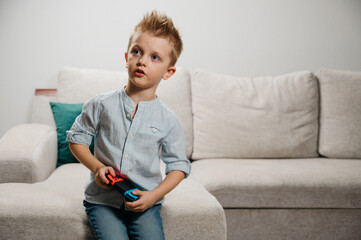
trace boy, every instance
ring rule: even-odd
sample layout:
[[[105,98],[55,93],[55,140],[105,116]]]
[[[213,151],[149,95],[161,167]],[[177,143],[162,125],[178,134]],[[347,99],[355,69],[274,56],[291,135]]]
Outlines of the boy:
[[[185,154],[185,141],[182,129],[176,117],[158,98],[155,93],[158,85],[162,79],[166,80],[174,74],[176,70],[174,66],[182,50],[182,41],[170,18],[154,11],[145,15],[141,22],[136,26],[130,37],[127,52],[125,56],[129,78],[127,84],[124,88],[98,95],[84,104],[83,111],[76,119],[71,129],[66,133],[70,148],[75,157],[91,171],[90,178],[85,187],[85,197],[84,204],[91,227],[96,238],[101,239],[164,239],[162,220],[160,214],[161,204],[165,195],[173,189],[186,177],[190,174],[191,166]],[[141,187],[145,191],[137,190],[131,192],[140,198],[133,202],[128,202],[117,192],[109,187],[106,175],[110,172],[113,176],[116,172],[122,174]],[[162,182],[159,157],[166,163],[166,177]],[[88,147],[95,135],[94,157]]]

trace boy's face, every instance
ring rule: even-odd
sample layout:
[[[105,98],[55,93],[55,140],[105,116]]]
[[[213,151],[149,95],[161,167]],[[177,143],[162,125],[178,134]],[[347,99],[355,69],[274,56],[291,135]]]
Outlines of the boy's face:
[[[165,80],[172,76],[176,70],[173,66],[169,67],[170,61],[171,45],[168,40],[160,37],[156,37],[148,32],[137,31],[133,36],[132,41],[129,48],[128,53],[125,53],[129,78],[129,83],[134,85],[139,88],[146,89],[152,88],[155,91],[162,78]]]

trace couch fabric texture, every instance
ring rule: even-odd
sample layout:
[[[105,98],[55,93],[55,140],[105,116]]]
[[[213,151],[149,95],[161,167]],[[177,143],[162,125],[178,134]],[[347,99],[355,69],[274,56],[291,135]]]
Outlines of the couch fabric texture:
[[[233,77],[204,71],[197,71],[193,74],[192,83],[192,95],[194,119],[194,149],[192,159],[219,158],[268,158],[317,157],[318,121],[318,113],[319,99],[317,81],[311,72],[297,72],[274,77],[244,78]]]
[[[320,126],[319,149],[320,154],[329,158],[350,158],[361,159],[361,93],[361,72],[353,72],[341,70],[320,69],[316,73],[319,79],[321,98]]]

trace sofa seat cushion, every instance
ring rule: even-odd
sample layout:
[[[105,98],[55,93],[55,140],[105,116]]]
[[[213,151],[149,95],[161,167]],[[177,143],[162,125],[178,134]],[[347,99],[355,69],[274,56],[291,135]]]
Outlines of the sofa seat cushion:
[[[250,240],[307,240],[361,240],[361,209],[226,209],[227,227],[228,231],[227,240],[237,240],[241,239]]]
[[[308,158],[306,159],[213,159],[199,160],[192,163],[192,175],[194,179],[202,183],[208,191],[214,195],[224,208],[361,208],[361,160],[346,159]]]
[[[64,165],[56,169],[50,177],[46,181],[33,184],[13,183],[5,183],[0,185],[0,222],[2,223],[0,227],[0,235],[7,239],[17,238],[18,239],[93,239],[90,227],[88,227],[88,221],[82,204],[84,187],[85,182],[88,176],[89,172],[85,167],[80,164],[73,163]]]
[[[83,199],[84,185],[89,175],[89,170],[80,164],[73,163],[63,165],[56,169],[46,181],[33,184],[15,183],[6,183],[0,184],[0,239],[93,239],[84,208],[82,204]],[[162,215],[166,239],[199,239],[203,240],[214,239],[226,239],[226,228],[225,215],[222,207],[216,199],[201,184],[190,179],[185,179],[171,192],[166,196],[161,213]]]

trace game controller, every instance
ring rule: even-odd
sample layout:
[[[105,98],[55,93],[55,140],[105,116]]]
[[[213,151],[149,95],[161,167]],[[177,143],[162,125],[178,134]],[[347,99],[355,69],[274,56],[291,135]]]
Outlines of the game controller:
[[[117,173],[114,177],[112,174],[109,173],[105,175],[109,181],[109,185],[113,186],[113,187],[125,197],[127,201],[131,201],[131,202],[135,201],[139,199],[139,196],[132,194],[133,191],[138,190],[139,190],[129,179],[123,178],[118,174]]]

